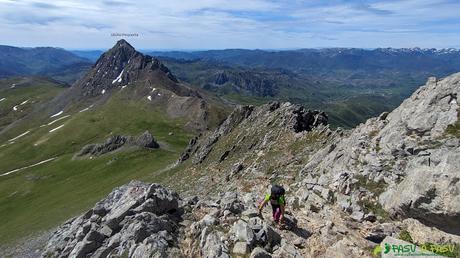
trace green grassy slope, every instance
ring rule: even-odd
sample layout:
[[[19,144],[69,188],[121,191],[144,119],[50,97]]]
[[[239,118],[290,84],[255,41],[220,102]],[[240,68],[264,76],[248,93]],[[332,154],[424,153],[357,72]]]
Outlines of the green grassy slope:
[[[0,148],[0,174],[51,158],[57,158],[52,161],[4,176],[0,176],[0,221],[6,222],[0,224],[0,245],[11,243],[24,236],[54,227],[70,217],[78,214],[92,206],[115,187],[136,179],[151,181],[159,181],[156,175],[164,172],[164,168],[176,160],[192,135],[183,129],[183,120],[167,118],[162,111],[150,105],[145,101],[126,100],[121,92],[117,92],[102,106],[90,108],[88,111],[69,114],[64,113],[60,117],[69,116],[50,125],[46,124],[59,117],[49,118],[46,122],[33,121],[29,123],[21,123],[6,134],[0,135],[0,145],[7,144]],[[104,141],[108,137],[115,134],[136,135],[141,133],[148,129],[163,147],[156,150],[133,148],[116,152],[91,159],[73,159],[73,155],[85,145]],[[20,135],[26,131],[30,132],[10,144],[10,137]],[[51,133],[50,130],[63,126]]]
[[[329,122],[333,128],[339,126],[347,128],[352,128],[358,124],[366,121],[369,117],[369,115],[376,116],[380,115],[383,112],[392,110],[399,105],[401,101],[399,97],[392,96],[363,95],[365,94],[352,97],[345,100],[332,102],[322,108],[329,116]]]
[[[3,79],[0,80],[0,99],[5,99],[0,102],[0,130],[2,129],[11,123],[23,117],[29,113],[35,108],[44,103],[45,103],[56,96],[65,89],[62,84],[43,78],[33,77],[13,77],[15,78]],[[12,109],[16,106],[17,110]],[[21,105],[20,104],[26,102],[26,103]]]

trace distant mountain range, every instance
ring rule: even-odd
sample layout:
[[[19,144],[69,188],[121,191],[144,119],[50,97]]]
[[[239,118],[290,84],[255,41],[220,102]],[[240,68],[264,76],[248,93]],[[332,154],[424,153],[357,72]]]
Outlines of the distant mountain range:
[[[70,52],[80,57],[85,58],[92,61],[95,61],[105,52],[101,50],[70,50]]]
[[[361,70],[372,71],[384,69],[396,70],[401,72],[424,71],[428,71],[432,73],[443,72],[447,74],[453,72],[456,68],[460,66],[460,51],[455,49],[422,49],[418,48],[406,49],[383,48],[373,49],[341,48],[326,48],[322,49],[307,49],[276,51],[235,49],[188,52],[173,51],[167,52],[151,52],[152,55],[162,57],[169,57],[177,59],[193,60],[198,59],[208,59],[243,66],[286,69],[304,73],[309,73],[321,71],[326,71],[342,69],[347,70]]]
[[[260,103],[272,100],[283,100],[302,104],[312,108],[319,108],[327,111],[330,116],[330,124],[337,126],[352,127],[372,116],[376,116],[382,112],[391,110],[397,106],[430,76],[443,77],[460,69],[460,51],[456,49],[422,49],[418,48],[404,49],[385,48],[373,49],[335,48],[273,51],[235,49],[186,52],[182,51],[154,52],[149,53],[162,59],[180,79],[213,91],[225,98],[238,103]]]
[[[160,59],[179,80],[212,92],[227,102],[241,104],[260,104],[275,100],[288,101],[305,105],[313,109],[326,110],[330,117],[330,123],[334,126],[352,127],[368,118],[393,109],[407,97],[430,76],[443,77],[460,69],[460,51],[456,49],[424,49],[416,48],[398,49],[390,48],[368,49],[342,48],[324,48],[274,51],[235,49],[199,51],[143,51]],[[16,75],[46,75],[56,80],[72,83],[79,79],[104,52],[97,50],[81,50],[67,51],[57,48],[35,48],[29,49],[1,46],[0,51],[0,77],[8,77]]]
[[[5,78],[13,76],[26,75],[45,75],[64,82],[71,83],[80,77],[83,73],[89,69],[92,63],[89,59],[83,58],[61,48],[44,47],[30,48],[22,48],[0,45],[0,78]]]

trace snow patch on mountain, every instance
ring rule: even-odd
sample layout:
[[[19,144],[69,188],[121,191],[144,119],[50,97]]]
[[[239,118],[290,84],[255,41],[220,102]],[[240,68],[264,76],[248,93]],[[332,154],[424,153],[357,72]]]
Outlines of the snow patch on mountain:
[[[120,73],[112,82],[112,84],[115,84],[116,82],[120,83],[122,81],[122,77],[124,70],[124,68]]]
[[[9,140],[7,141],[12,142],[28,134],[29,133],[31,132],[29,131],[27,131],[17,136],[16,137]]]
[[[61,125],[49,131],[50,133],[55,131],[63,127],[64,125],[65,124]]]
[[[70,117],[70,115],[65,115],[67,116],[64,116],[54,120],[47,124],[47,125],[51,125],[63,119]]]
[[[59,112],[50,116],[50,118],[56,117],[62,114],[64,112],[62,111]]]
[[[22,170],[33,167],[49,162],[57,158],[55,157],[53,158],[52,158],[45,160],[39,162],[28,166],[12,170],[2,174],[0,174],[0,178],[2,176],[5,176]]]

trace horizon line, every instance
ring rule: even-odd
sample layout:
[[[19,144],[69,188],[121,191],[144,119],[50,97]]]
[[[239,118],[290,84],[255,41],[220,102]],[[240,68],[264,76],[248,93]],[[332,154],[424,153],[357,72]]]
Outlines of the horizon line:
[[[460,46],[439,48],[433,47],[420,47],[416,46],[412,47],[393,47],[389,46],[381,47],[350,47],[328,46],[324,46],[320,47],[305,47],[283,48],[134,48],[139,51],[144,52],[144,51],[159,52],[170,52],[174,51],[183,52],[213,51],[234,50],[250,50],[254,51],[258,50],[263,51],[288,51],[303,50],[312,49],[316,50],[327,49],[356,49],[369,50],[386,49],[423,50],[446,50],[451,49],[460,50]],[[104,52],[110,49],[112,47],[106,48],[69,48],[54,46],[18,46],[12,45],[0,44],[0,46],[14,47],[19,48],[25,49],[42,48],[52,48],[61,49],[69,51],[102,51]]]

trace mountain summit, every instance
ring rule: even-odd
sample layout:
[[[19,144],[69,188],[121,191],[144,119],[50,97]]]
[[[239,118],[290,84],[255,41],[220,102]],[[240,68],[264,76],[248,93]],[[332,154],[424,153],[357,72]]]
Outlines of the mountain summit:
[[[146,56],[137,51],[125,40],[119,40],[112,48],[103,54],[89,72],[73,86],[79,89],[81,96],[96,96],[104,94],[108,91],[137,81],[146,81],[149,85],[158,84],[163,84],[177,93],[186,94],[186,92],[175,85],[178,81],[172,74],[169,69],[165,66],[157,59],[150,56]]]
[[[100,57],[90,70],[67,91],[56,99],[54,103],[48,106],[49,110],[44,113],[54,114],[63,110],[83,109],[93,105],[100,106],[112,100],[121,98],[125,101],[133,101],[145,104],[153,109],[159,109],[170,118],[185,118],[187,127],[193,129],[205,129],[222,120],[222,106],[205,93],[186,84],[179,82],[169,69],[157,59],[151,56],[145,55],[137,51],[126,40],[120,40],[110,49],[104,53]],[[123,105],[124,101],[118,104]]]

